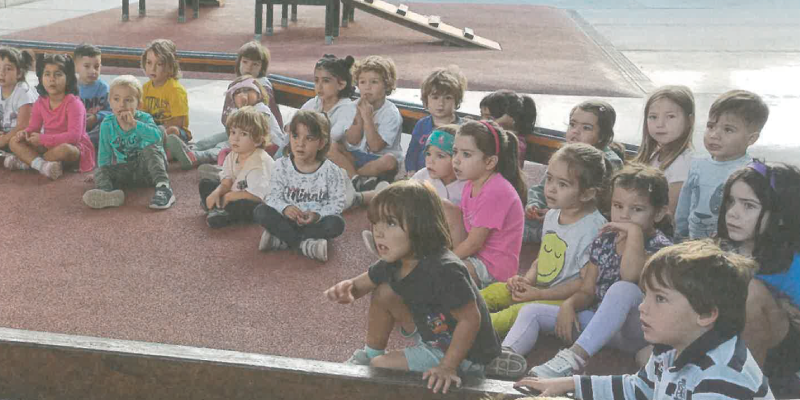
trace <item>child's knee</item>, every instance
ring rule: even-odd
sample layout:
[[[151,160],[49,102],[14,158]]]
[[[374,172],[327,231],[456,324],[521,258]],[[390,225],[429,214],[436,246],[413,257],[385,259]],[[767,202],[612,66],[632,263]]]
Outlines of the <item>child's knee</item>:
[[[380,167],[382,171],[389,171],[393,170],[397,168],[397,160],[394,156],[386,154],[375,161],[378,162]]]
[[[746,305],[746,311],[748,322],[762,320],[760,321],[767,320],[769,315],[778,309],[777,303],[776,303],[772,294],[763,282],[753,278],[748,285],[748,295]]]
[[[180,129],[174,126],[170,126],[166,128],[166,134],[171,135],[180,135]]]
[[[398,304],[403,304],[402,299],[389,285],[384,283],[379,285],[373,290],[372,295],[371,302],[384,308],[389,308]]]
[[[490,285],[480,291],[481,296],[482,296],[490,312],[495,312],[509,306],[512,302],[512,298],[510,290],[507,287],[505,283],[497,282]]]
[[[617,281],[610,286],[606,294],[606,296],[612,295],[621,298],[641,299],[643,295],[638,285],[634,283],[626,281]]]

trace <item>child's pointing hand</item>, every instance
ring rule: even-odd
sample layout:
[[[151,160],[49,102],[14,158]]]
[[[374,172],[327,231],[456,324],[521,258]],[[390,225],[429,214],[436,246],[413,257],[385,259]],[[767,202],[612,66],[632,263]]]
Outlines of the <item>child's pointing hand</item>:
[[[326,290],[324,293],[330,301],[333,301],[342,304],[350,304],[355,301],[352,291],[354,286],[352,280],[345,280],[338,283],[332,287]]]

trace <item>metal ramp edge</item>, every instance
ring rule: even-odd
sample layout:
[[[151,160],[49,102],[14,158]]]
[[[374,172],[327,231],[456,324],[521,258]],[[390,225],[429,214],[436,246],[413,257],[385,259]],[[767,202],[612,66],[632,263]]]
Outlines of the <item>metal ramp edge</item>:
[[[382,0],[341,0],[347,5],[358,9],[378,17],[414,30],[460,46],[480,47],[493,50],[502,50],[501,45],[494,41],[477,35],[469,28],[460,29],[442,22],[440,16],[427,16],[409,10],[407,5],[398,6]]]

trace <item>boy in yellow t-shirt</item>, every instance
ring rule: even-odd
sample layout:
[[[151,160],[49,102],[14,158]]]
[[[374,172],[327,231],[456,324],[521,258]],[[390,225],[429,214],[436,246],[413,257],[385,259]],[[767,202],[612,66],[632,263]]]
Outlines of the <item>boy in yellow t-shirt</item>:
[[[177,81],[181,76],[176,47],[173,42],[167,39],[156,39],[149,44],[142,55],[141,61],[143,70],[150,79],[143,87],[143,101],[140,106],[141,110],[150,114],[158,125],[165,131],[165,142],[167,135],[178,135],[184,142],[188,142],[192,137],[188,128],[189,122],[189,114],[188,99],[186,89]]]

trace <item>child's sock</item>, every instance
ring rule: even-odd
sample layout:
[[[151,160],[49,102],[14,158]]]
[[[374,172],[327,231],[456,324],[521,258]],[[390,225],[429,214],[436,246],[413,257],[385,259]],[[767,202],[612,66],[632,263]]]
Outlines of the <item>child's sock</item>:
[[[366,354],[369,359],[371,359],[381,355],[383,355],[387,352],[384,350],[380,350],[374,349],[366,345],[365,344],[364,349]]]
[[[31,162],[30,166],[34,169],[40,172],[45,162],[45,160],[41,157],[37,157]]]

